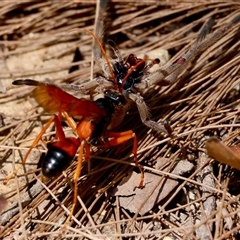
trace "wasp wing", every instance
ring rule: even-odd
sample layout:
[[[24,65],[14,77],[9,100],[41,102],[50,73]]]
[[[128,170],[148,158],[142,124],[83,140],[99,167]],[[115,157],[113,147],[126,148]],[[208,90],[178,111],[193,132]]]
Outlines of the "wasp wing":
[[[63,111],[67,112],[69,116],[76,117],[100,117],[106,115],[105,110],[99,107],[94,101],[88,100],[83,98],[79,99],[69,94],[53,84],[46,82],[39,82],[35,80],[29,79],[23,80],[16,80],[12,83],[15,85],[24,85],[37,86],[33,91],[33,95],[34,97],[41,107],[43,107],[45,111],[50,113],[63,112]]]

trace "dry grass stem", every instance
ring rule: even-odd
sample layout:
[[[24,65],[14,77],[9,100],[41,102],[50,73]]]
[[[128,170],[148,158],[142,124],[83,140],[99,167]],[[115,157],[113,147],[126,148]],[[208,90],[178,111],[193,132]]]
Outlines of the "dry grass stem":
[[[56,132],[52,126],[43,136],[43,141],[31,153],[26,164],[7,185],[3,185],[3,181],[21,162],[32,142],[50,117],[36,103],[31,94],[32,88],[28,86],[16,87],[10,83],[17,78],[30,78],[43,81],[47,78],[57,84],[81,84],[91,79],[92,44],[93,39],[83,29],[93,31],[96,6],[94,1],[46,1],[0,1],[1,24],[0,29],[0,156],[1,161],[0,180],[0,224],[0,239],[7,239],[180,239],[215,239],[239,239],[240,235],[239,172],[226,165],[222,165],[208,157],[205,150],[205,142],[209,137],[218,136],[226,145],[238,145],[240,141],[239,103],[240,89],[240,23],[233,27],[216,42],[188,64],[174,83],[167,87],[155,86],[143,94],[153,119],[161,124],[168,119],[174,134],[173,138],[155,132],[142,124],[137,109],[133,108],[125,117],[118,131],[133,129],[138,139],[138,158],[144,170],[153,180],[144,179],[147,185],[145,190],[135,189],[133,182],[140,180],[132,158],[130,143],[107,149],[93,148],[90,161],[83,163],[83,171],[78,183],[79,196],[77,208],[71,221],[62,233],[61,229],[71,209],[73,196],[72,181],[76,167],[76,160],[56,179],[47,184],[42,183],[38,168],[40,154],[47,151],[46,143]],[[116,43],[124,59],[131,53],[142,56],[152,51],[157,56],[161,48],[167,50],[171,57],[170,63],[182,56],[195,44],[200,29],[212,17],[215,22],[212,31],[219,29],[229,22],[239,13],[240,3],[236,1],[223,1],[207,0],[157,1],[123,1],[111,0],[105,18],[104,45],[110,58],[114,56],[106,42],[110,38]],[[192,165],[191,169],[183,168],[177,174],[174,170],[181,160]],[[71,63],[77,46],[84,59],[76,63]],[[129,193],[123,196],[116,193],[123,183]],[[124,205],[130,205],[130,200],[139,208],[134,212]],[[69,68],[76,65],[80,66],[78,70],[69,74]],[[172,189],[161,199],[164,187]],[[99,75],[99,68],[95,65],[93,69],[94,76]],[[142,210],[149,200],[152,205],[147,211]],[[63,127],[67,135],[73,135],[71,129]],[[79,93],[72,91],[73,96],[84,97]],[[137,197],[138,191],[145,191],[142,197]],[[138,176],[131,180],[131,174]],[[8,205],[5,209],[5,197]]]

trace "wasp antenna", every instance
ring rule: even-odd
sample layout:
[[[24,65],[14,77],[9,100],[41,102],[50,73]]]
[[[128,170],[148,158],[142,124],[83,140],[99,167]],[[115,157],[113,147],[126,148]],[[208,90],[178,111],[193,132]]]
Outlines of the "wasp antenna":
[[[107,63],[111,76],[114,82],[115,88],[116,90],[117,88],[117,84],[115,75],[113,71],[112,66],[103,47],[101,43],[98,38],[94,35],[94,33],[86,29],[85,30],[86,32],[92,36],[98,45],[101,51],[101,52]]]

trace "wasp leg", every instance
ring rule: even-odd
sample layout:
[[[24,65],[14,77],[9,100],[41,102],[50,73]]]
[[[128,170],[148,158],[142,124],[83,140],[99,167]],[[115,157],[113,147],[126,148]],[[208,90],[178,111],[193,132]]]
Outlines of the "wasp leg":
[[[74,213],[77,204],[78,190],[78,183],[77,185],[80,175],[81,177],[81,171],[82,167],[83,157],[84,155],[85,160],[88,160],[90,156],[90,147],[88,143],[84,140],[82,140],[80,145],[78,153],[79,153],[78,157],[78,161],[76,170],[74,175],[73,182],[74,186],[73,187],[73,203],[69,216],[64,224],[65,228],[72,217]],[[84,153],[85,150],[85,155]]]
[[[27,159],[33,148],[35,148],[38,144],[38,143],[41,139],[43,135],[50,126],[51,124],[57,117],[56,115],[53,115],[49,120],[45,126],[43,128],[34,141],[28,150],[22,162],[21,163],[22,166],[17,167],[13,172],[13,173],[6,178],[3,183],[6,184],[8,183],[10,179],[14,178],[14,177],[20,169],[20,168],[26,164]]]
[[[131,130],[127,130],[129,131],[121,132],[109,132],[105,135],[109,138],[112,138],[106,142],[103,146],[103,147],[107,147],[114,146],[121,144],[131,139],[133,139],[133,147],[132,152],[134,156],[134,161],[139,170],[141,175],[140,179],[139,188],[143,188],[144,186],[144,174],[143,170],[140,165],[138,161],[137,154],[137,150],[138,144],[136,134]]]

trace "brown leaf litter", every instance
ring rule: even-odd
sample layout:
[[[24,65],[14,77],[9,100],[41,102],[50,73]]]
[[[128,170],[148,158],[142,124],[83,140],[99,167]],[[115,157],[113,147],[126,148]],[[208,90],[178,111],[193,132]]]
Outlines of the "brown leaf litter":
[[[175,137],[171,138],[153,131],[143,126],[136,108],[127,114],[119,130],[133,129],[139,140],[138,153],[139,160],[145,171],[145,189],[132,190],[139,178],[130,154],[131,149],[126,145],[104,150],[94,148],[90,162],[83,165],[83,173],[79,181],[79,204],[70,225],[61,237],[65,238],[92,239],[210,239],[239,239],[239,182],[230,183],[234,176],[231,168],[209,159],[204,148],[206,140],[213,136],[218,136],[226,145],[239,145],[239,96],[240,58],[239,23],[194,60],[180,73],[176,82],[166,87],[155,87],[144,95],[153,119],[161,123],[168,119]],[[1,161],[0,178],[0,195],[8,200],[7,211],[2,213],[0,239],[51,239],[59,237],[59,228],[67,218],[72,204],[72,193],[71,183],[76,164],[75,160],[71,165],[59,178],[44,186],[36,170],[40,154],[47,150],[44,141],[33,151],[25,166],[7,186],[3,186],[2,182],[21,161],[28,148],[44,124],[49,119],[49,115],[42,112],[31,95],[31,87],[13,87],[10,82],[18,78],[31,78],[43,81],[48,78],[57,83],[70,83],[79,84],[89,80],[91,75],[92,37],[82,32],[71,32],[75,28],[93,30],[96,6],[94,2],[74,1],[1,1],[0,52],[0,111],[1,115],[0,138],[0,157]],[[194,43],[202,26],[212,17],[215,21],[213,31],[220,28],[238,14],[240,5],[238,1],[216,1],[212,0],[190,1],[154,1],[137,3],[132,1],[122,1],[112,0],[109,4],[106,16],[105,38],[114,40],[125,58],[132,52],[139,56],[161,48],[167,50],[171,57],[170,63],[182,56]],[[84,58],[78,64],[80,70],[67,74],[77,46]],[[178,174],[173,171],[181,161],[192,166]],[[114,187],[128,192],[116,197],[112,195]],[[132,177],[122,185],[118,183],[132,170]],[[44,136],[45,142],[54,132],[52,128]],[[156,162],[162,159],[168,162],[156,168]],[[126,203],[136,204],[135,208],[127,209]],[[131,189],[134,196],[130,199],[121,195],[131,195]],[[99,70],[96,66],[94,73],[99,75]],[[64,128],[67,134],[71,134],[71,130]]]

